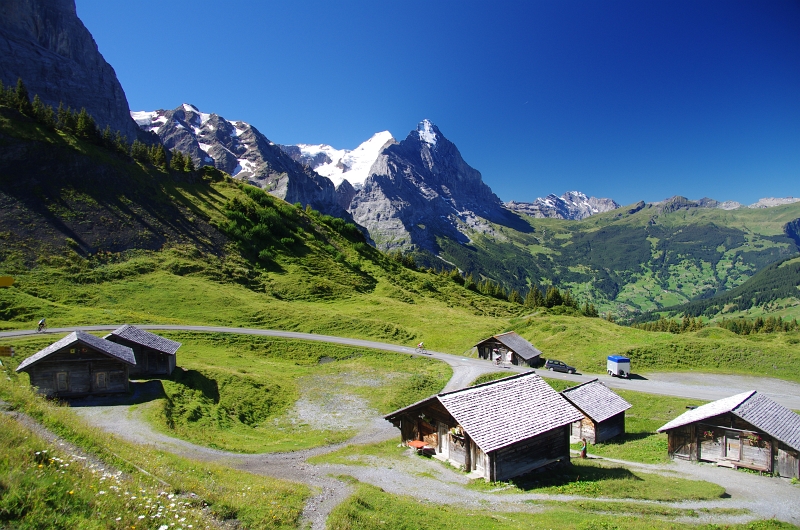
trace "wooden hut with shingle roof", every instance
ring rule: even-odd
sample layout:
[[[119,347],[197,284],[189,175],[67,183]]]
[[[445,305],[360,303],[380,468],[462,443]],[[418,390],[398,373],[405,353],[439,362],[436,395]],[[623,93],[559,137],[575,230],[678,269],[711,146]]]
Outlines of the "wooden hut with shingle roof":
[[[121,393],[129,390],[129,368],[137,364],[131,348],[105,340],[81,331],[76,331],[25,359],[17,368],[17,372],[25,371],[29,374],[31,383],[42,394],[58,397],[72,397],[95,394]]]
[[[688,411],[658,429],[668,434],[668,451],[671,458],[714,462],[725,467],[742,467],[777,474],[785,477],[800,478],[800,415],[775,402],[765,395],[754,391],[749,391],[709,403]]]
[[[136,365],[130,369],[130,376],[153,375],[170,375],[176,366],[176,351],[182,346],[180,342],[174,341],[130,325],[126,324],[104,337],[106,340],[127,346],[133,350],[136,361]]]
[[[503,481],[552,463],[569,461],[569,428],[572,423],[581,419],[583,415],[536,374],[529,372],[459,390],[438,394],[387,415],[386,419],[400,429],[403,442],[423,441],[435,451],[436,456],[462,466],[469,471],[476,471],[488,481]]]
[[[477,349],[479,358],[483,359],[494,360],[496,355],[501,355],[504,362],[509,362],[515,365],[519,365],[532,367],[536,367],[542,364],[541,354],[543,354],[529,342],[514,331],[510,331],[487,338],[475,345]]]
[[[625,433],[625,413],[632,405],[611,390],[598,380],[598,378],[562,391],[561,394],[585,415],[582,420],[573,423],[571,427],[571,437],[579,439],[585,439],[590,443],[599,443]]]

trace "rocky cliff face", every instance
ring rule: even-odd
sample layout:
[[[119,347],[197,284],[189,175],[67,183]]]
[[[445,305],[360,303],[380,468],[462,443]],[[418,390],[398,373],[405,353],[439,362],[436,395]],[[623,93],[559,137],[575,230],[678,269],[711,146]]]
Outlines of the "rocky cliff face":
[[[258,186],[290,203],[299,202],[331,215],[348,216],[340,206],[334,186],[330,180],[320,176],[308,167],[295,161],[250,124],[240,121],[231,122],[215,114],[203,113],[193,105],[184,104],[174,109],[130,113],[141,129],[158,135],[167,149],[176,149],[192,157],[196,166],[211,165],[237,178]]]
[[[404,141],[387,144],[380,152],[362,186],[351,199],[348,209],[356,222],[365,227],[379,248],[387,249],[414,246],[437,252],[436,236],[447,236],[466,243],[471,230],[490,232],[494,229],[487,221],[503,224],[519,224],[519,218],[504,208],[498,198],[481,179],[481,174],[464,161],[455,145],[445,138],[436,126],[425,119]]]
[[[108,124],[112,130],[120,130],[130,141],[137,137],[138,129],[130,117],[127,99],[113,69],[104,59],[90,33],[77,16],[74,0],[1,0],[0,5],[0,78],[5,85],[15,85],[18,78],[22,78],[31,96],[38,94],[42,101],[57,108],[60,102],[77,110],[84,107],[102,129]]]
[[[606,198],[587,197],[583,192],[569,191],[560,197],[551,194],[544,198],[538,198],[531,203],[510,201],[504,205],[511,210],[516,212],[538,218],[555,218],[575,220],[580,220],[595,214],[613,210],[621,207],[614,200]]]

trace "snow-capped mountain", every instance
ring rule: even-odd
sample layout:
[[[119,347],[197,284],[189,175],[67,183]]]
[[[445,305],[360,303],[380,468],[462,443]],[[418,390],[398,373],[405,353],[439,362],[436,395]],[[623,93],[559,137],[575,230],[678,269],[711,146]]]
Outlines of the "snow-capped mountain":
[[[329,177],[337,188],[345,179],[356,188],[360,188],[369,175],[370,169],[384,146],[389,142],[395,141],[389,131],[383,131],[376,134],[353,150],[339,149],[323,144],[313,145],[309,144],[283,145],[278,146],[294,160],[309,166],[322,176]]]
[[[447,236],[466,243],[473,231],[493,232],[490,222],[511,226],[520,226],[521,219],[504,208],[500,200],[482,180],[480,173],[464,161],[455,145],[448,140],[432,122],[424,120],[401,142],[389,141],[381,149],[362,187],[351,194],[347,209],[355,221],[366,228],[378,247],[384,249],[415,246],[438,253],[437,238]],[[347,199],[341,193],[339,199]]]
[[[244,121],[229,121],[214,113],[203,113],[193,105],[185,103],[173,110],[130,112],[132,116],[141,129],[157,134],[167,149],[176,149],[192,157],[196,166],[211,165],[237,178],[263,188],[267,191],[289,202],[302,202],[324,212],[339,215],[344,213],[338,205],[335,189],[330,180],[319,176],[316,172],[292,159],[254,127]]]
[[[580,220],[595,214],[613,210],[621,206],[613,200],[606,198],[587,197],[584,193],[577,191],[569,191],[560,197],[551,194],[543,198],[538,198],[531,203],[510,201],[505,204],[506,208],[516,212],[538,218],[554,218]]]

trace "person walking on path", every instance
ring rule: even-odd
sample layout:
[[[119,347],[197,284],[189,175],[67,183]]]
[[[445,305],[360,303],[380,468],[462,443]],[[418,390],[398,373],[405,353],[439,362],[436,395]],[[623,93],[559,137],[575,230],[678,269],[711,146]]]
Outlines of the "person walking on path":
[[[580,458],[585,459],[587,458],[587,443],[585,438],[582,438],[581,440],[582,446],[581,444],[580,454]]]

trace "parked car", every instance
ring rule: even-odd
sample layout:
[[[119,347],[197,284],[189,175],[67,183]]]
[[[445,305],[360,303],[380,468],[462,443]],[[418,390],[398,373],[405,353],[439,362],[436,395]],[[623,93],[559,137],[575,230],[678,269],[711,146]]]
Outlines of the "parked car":
[[[557,360],[550,359],[545,362],[545,368],[551,371],[555,371],[573,374],[576,372],[576,368],[568,365],[561,361]]]

